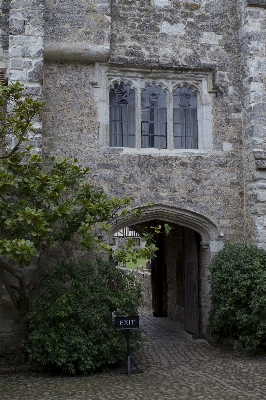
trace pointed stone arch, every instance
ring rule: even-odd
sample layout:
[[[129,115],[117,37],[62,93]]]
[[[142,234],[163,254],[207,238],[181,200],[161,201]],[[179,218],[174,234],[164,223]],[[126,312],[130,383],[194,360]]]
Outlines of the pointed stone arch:
[[[113,222],[113,227],[110,233],[111,238],[117,230],[130,226],[138,232],[138,224],[142,229],[147,221],[147,228],[150,223],[167,223],[174,228],[169,235],[158,235],[156,245],[159,249],[153,263],[152,274],[153,316],[166,316],[184,322],[185,329],[197,336],[206,333],[208,325],[210,301],[209,290],[208,269],[211,259],[223,246],[223,234],[216,223],[206,216],[189,209],[183,209],[165,204],[155,204],[148,208],[143,207],[143,215],[136,221],[130,215],[126,218]]]
[[[136,226],[136,225],[147,221],[156,220],[163,220],[168,223],[174,223],[196,231],[201,237],[201,246],[208,248],[211,253],[215,253],[223,247],[223,232],[219,229],[218,225],[209,218],[196,212],[195,211],[162,204],[155,204],[148,208],[142,207],[143,214],[137,221],[129,216],[118,221],[113,221],[113,226],[110,232],[110,237],[112,237],[115,232],[120,229],[127,226]]]

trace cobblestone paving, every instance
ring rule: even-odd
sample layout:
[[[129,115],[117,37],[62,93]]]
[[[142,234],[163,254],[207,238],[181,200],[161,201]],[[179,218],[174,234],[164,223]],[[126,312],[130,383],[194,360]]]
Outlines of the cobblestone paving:
[[[113,372],[100,374],[90,377],[61,377],[36,374],[24,374],[20,373],[0,376],[0,400],[118,400],[194,400],[198,399],[209,400],[217,400],[266,399],[266,357],[244,357],[232,352],[226,352],[212,346],[204,340],[194,340],[190,334],[184,331],[181,325],[166,318],[155,318],[144,312],[141,316],[141,324],[148,335],[148,342],[137,356],[135,362],[144,370],[144,374],[126,375],[117,375]]]

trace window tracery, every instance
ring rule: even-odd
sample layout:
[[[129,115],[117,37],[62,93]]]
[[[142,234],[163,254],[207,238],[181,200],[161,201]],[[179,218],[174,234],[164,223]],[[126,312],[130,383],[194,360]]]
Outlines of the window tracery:
[[[197,96],[195,92],[190,88],[184,86],[176,89],[173,93],[173,126],[174,144],[174,148],[181,149],[198,149],[198,132],[197,109]]]
[[[156,86],[154,83],[150,86],[146,86],[145,90],[142,91],[141,96],[141,148],[167,148],[167,116],[166,97],[166,93],[162,90],[161,86]]]
[[[152,70],[114,66],[108,66],[98,63],[95,72],[96,81],[95,94],[97,99],[99,118],[99,144],[104,147],[115,148],[120,152],[133,153],[137,152],[156,154],[161,151],[166,154],[212,150],[212,97],[213,89],[211,85],[211,75],[205,72],[189,73],[182,72],[179,76],[176,71]]]
[[[135,91],[131,89],[129,85],[124,84],[124,82],[119,83],[115,83],[113,88],[110,89],[109,94],[109,104],[110,126],[109,125],[110,133],[110,147],[135,147]]]
[[[171,102],[167,105],[167,94],[161,85],[157,85],[154,83],[146,85],[144,90],[141,90],[141,148],[154,148],[165,149],[168,147],[167,138],[170,134],[173,139],[175,149],[198,149],[197,95],[192,89],[185,86],[179,87],[174,90],[171,95]],[[109,143],[111,147],[135,147],[136,125],[136,115],[135,90],[131,89],[130,85],[120,81],[120,83],[115,83],[109,92],[109,123],[110,141]],[[172,104],[173,118],[172,124],[167,123],[171,106]],[[169,132],[171,125],[173,130]]]

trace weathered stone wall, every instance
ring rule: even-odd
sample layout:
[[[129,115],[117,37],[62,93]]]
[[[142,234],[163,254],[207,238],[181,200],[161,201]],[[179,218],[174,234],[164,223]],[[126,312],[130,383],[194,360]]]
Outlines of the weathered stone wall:
[[[212,94],[213,136],[213,151],[205,153],[151,154],[126,153],[121,149],[104,147],[99,144],[98,129],[102,117],[97,106],[102,100],[94,85],[95,75],[92,66],[75,62],[46,62],[45,67],[44,98],[48,102],[44,119],[44,152],[56,155],[71,155],[79,158],[82,163],[91,167],[94,182],[105,189],[110,195],[131,196],[137,206],[150,201],[192,210],[208,217],[217,223],[228,239],[239,240],[243,239],[243,187],[242,150],[239,144],[242,139],[241,88],[239,43],[238,38],[237,2],[228,1],[218,2],[190,2],[112,1],[112,9],[111,62],[137,66],[187,68],[194,70],[208,68],[213,70],[215,74],[214,82],[224,94]],[[61,29],[58,23],[58,36]]]
[[[241,239],[242,199],[243,178],[242,173],[242,154],[238,144],[241,139],[242,122],[239,111],[241,85],[238,66],[240,58],[238,37],[237,2],[228,1],[220,2],[130,1],[76,1],[72,2],[46,1],[44,10],[44,1],[28,1],[20,2],[13,0],[11,4],[10,21],[10,79],[25,82],[32,92],[40,93],[42,80],[42,52],[44,46],[46,58],[86,60],[79,55],[70,53],[81,42],[81,52],[87,53],[83,46],[84,42],[95,48],[100,45],[102,54],[110,47],[110,30],[112,18],[111,62],[152,67],[170,67],[193,70],[213,70],[214,84],[224,93],[213,94],[213,152],[209,154],[183,154],[161,157],[157,164],[157,155],[124,155],[121,150],[101,148],[98,142],[98,125],[102,117],[97,113],[96,104],[101,101],[90,82],[94,83],[95,76],[91,66],[77,62],[46,63],[45,78],[45,98],[47,105],[45,118],[44,153],[77,155],[83,163],[91,166],[97,183],[111,194],[134,195],[136,204],[142,204],[149,200],[187,207],[211,218],[232,238]],[[55,43],[63,50],[58,58],[53,51]],[[129,163],[131,167],[129,172],[123,167]],[[91,52],[87,60],[95,60]],[[45,11],[45,22],[43,26],[43,11]],[[43,34],[46,40],[43,46]],[[175,175],[170,178],[174,170]]]
[[[250,233],[248,237],[255,241],[258,245],[266,249],[266,236],[265,232],[266,224],[265,216],[266,212],[266,157],[265,153],[266,147],[266,110],[265,106],[266,96],[265,86],[266,60],[265,56],[266,46],[266,17],[265,2],[261,1],[248,2],[254,6],[242,9],[242,28],[240,33],[242,49],[243,79],[243,119],[244,123],[243,130],[243,151],[244,163],[243,167],[245,175],[246,196],[245,221],[246,230]]]
[[[215,225],[220,238],[237,241],[253,241],[266,248],[266,206],[265,73],[266,33],[264,0],[185,0],[64,0],[13,0],[9,2],[2,0],[0,8],[3,23],[0,35],[0,68],[9,65],[9,81],[20,81],[26,85],[28,94],[44,98],[46,105],[43,121],[43,154],[77,157],[82,165],[91,167],[91,182],[111,195],[131,197],[134,205],[141,206],[149,202],[174,209],[185,210],[203,216]],[[208,106],[211,130],[210,145],[207,150],[186,151],[110,148],[100,137],[106,127],[108,88],[108,72],[111,68],[121,76],[141,73],[148,77],[157,72],[161,78],[187,76],[192,80],[205,74],[208,78]],[[206,326],[209,301],[208,295],[207,268],[210,258],[219,248],[211,245],[210,238],[201,246],[200,276],[202,317]],[[168,302],[171,315],[175,319],[174,300],[176,295],[174,279],[169,276]],[[177,252],[173,245],[174,256],[170,250],[167,256],[173,265]],[[193,229],[188,219],[184,218],[184,224]],[[41,146],[38,136],[36,146]]]
[[[241,240],[243,236],[243,188],[242,149],[237,145],[236,136],[240,140],[241,131],[238,124],[232,132],[232,150],[215,150],[211,152],[166,154],[158,152],[154,154],[133,152],[125,152],[119,148],[110,148],[100,146],[98,138],[98,128],[102,117],[98,115],[97,102],[101,101],[101,97],[96,97],[94,88],[89,81],[94,78],[92,66],[78,63],[61,62],[63,63],[46,62],[45,67],[44,96],[47,104],[43,119],[44,128],[43,137],[43,148],[44,154],[52,154],[57,156],[68,155],[78,158],[83,165],[91,167],[91,175],[93,183],[103,188],[111,195],[131,197],[135,205],[143,205],[150,201],[156,204],[164,204],[185,209],[189,209],[206,216],[217,223],[228,239]],[[215,110],[215,118],[224,118],[222,111],[218,106]],[[222,102],[213,97],[214,103]],[[228,144],[230,138],[226,138]]]
[[[8,59],[9,37],[9,16],[10,4],[9,0],[1,0],[0,5],[0,68],[7,68]]]
[[[44,22],[43,18],[44,0],[10,0],[9,25],[9,44],[8,67],[8,78],[9,82],[19,82],[23,84],[25,88],[25,95],[32,96],[40,100],[42,96],[43,70],[44,61],[43,56],[43,48]],[[30,144],[35,147],[36,152],[40,152],[42,144],[41,131],[42,126],[41,121],[36,118],[34,122],[36,134],[30,137]]]
[[[238,34],[240,26],[239,10],[237,1],[188,1],[184,2],[176,1],[125,1],[113,0],[112,5],[112,22],[113,32],[111,46],[111,62],[135,65],[144,65],[152,68],[160,66],[173,66],[193,70],[208,68],[213,70],[215,84],[223,92],[223,96],[213,97],[213,125],[213,150],[232,149],[226,156],[233,159],[238,149],[238,144],[241,139],[242,120],[241,109],[242,88],[240,70],[240,51]]]
[[[112,52],[111,61],[126,63],[130,62],[135,65],[145,64],[153,67],[159,64],[164,65],[186,66],[190,69],[200,66],[213,64],[221,74],[218,78],[220,83],[226,87],[230,77],[237,71],[228,71],[228,67],[232,67],[233,63],[238,62],[239,46],[237,38],[239,25],[238,14],[238,2],[229,0],[221,1],[190,0],[184,1],[162,1],[142,0],[130,1],[112,0]]]
[[[99,148],[98,140],[98,122],[97,107],[94,98],[93,91],[94,89],[90,82],[93,72],[93,66],[84,64],[77,62],[72,63],[68,62],[56,63],[50,62],[46,62],[45,67],[44,92],[44,98],[47,102],[43,119],[44,132],[43,133],[43,155],[49,154],[64,155],[75,157],[76,149],[79,153],[80,161],[84,166],[92,167],[97,164]],[[92,176],[97,175],[97,171],[92,170]],[[96,178],[93,182],[98,182]]]
[[[242,58],[239,37],[241,21],[237,2],[227,1],[210,2],[206,1],[183,2],[165,1],[111,1],[111,50],[109,63],[105,64],[121,75],[130,68],[135,75],[141,67],[144,75],[160,69],[160,80],[168,73],[177,77],[190,71],[195,78],[198,74],[211,73],[212,77],[209,92],[211,103],[210,115],[212,126],[212,145],[208,151],[157,151],[115,148],[109,148],[100,137],[108,108],[104,107],[108,90],[108,84],[101,65],[94,67],[92,57],[87,64],[77,55],[74,62],[62,56],[61,63],[49,56],[45,64],[44,97],[47,103],[44,119],[43,147],[44,153],[58,156],[67,155],[77,157],[82,164],[91,168],[91,181],[97,186],[102,188],[110,195],[131,197],[134,205],[141,206],[150,201],[156,204],[186,210],[200,214],[214,222],[226,240],[240,241],[249,236],[252,241],[252,229],[245,236],[244,217],[244,189],[245,185],[243,167],[242,128],[243,123],[241,69]],[[212,249],[205,243],[201,249],[200,280],[201,324],[206,330],[209,304],[207,277],[207,265],[210,260],[210,251],[215,253],[218,249]],[[175,276],[168,275],[168,315],[173,319],[182,318],[182,271],[180,262],[179,279]],[[175,241],[168,254],[169,267],[173,274],[177,274],[176,262],[178,241]],[[64,36],[58,23],[58,27],[54,25],[53,35]],[[47,33],[51,29],[48,23]],[[180,285],[179,291],[175,285]]]
[[[45,8],[45,55],[46,59],[69,60],[98,61],[107,61],[110,54],[110,28],[111,24],[110,11],[110,0],[66,0],[62,1],[58,0],[47,0]]]
[[[41,91],[41,86],[43,78],[43,45],[44,23],[43,18],[44,0],[13,0],[9,3],[11,4],[9,23],[9,57],[10,61],[9,68],[9,80],[13,82],[15,81],[19,81],[29,87],[29,94],[40,95]]]

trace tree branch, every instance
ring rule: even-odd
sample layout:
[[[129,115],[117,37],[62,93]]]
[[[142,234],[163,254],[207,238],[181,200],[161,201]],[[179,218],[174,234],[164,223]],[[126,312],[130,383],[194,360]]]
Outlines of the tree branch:
[[[19,291],[20,295],[26,292],[26,282],[24,274],[15,268],[10,265],[6,263],[2,260],[0,260],[0,272],[2,268],[3,269],[8,272],[14,276],[18,279],[20,285],[19,287]],[[14,293],[11,287],[11,284],[8,280],[9,284],[9,285],[13,293]],[[0,277],[1,279],[1,275]],[[12,300],[13,302],[13,299]],[[17,301],[18,303],[18,300]]]
[[[12,288],[12,289],[16,290],[18,293],[20,290],[19,286],[12,283],[10,284]]]
[[[30,284],[28,285],[28,289],[30,293],[35,290],[36,290],[40,287],[41,273],[41,269],[42,268],[38,267],[32,279],[31,280]]]
[[[0,156],[0,160],[9,158],[12,155],[16,152],[20,145],[22,141],[23,140],[19,140],[15,146],[11,151],[11,152],[6,155],[2,156]]]
[[[2,195],[3,194],[0,194],[0,197],[6,204],[7,202]]]
[[[6,289],[9,294],[12,301],[16,308],[18,307],[18,300],[14,292],[10,282],[9,281],[6,275],[4,270],[0,268],[0,278],[2,281]]]
[[[23,278],[24,277],[22,272],[21,272],[14,267],[13,267],[9,264],[0,259],[0,271],[1,269],[1,268],[8,272],[14,276],[19,280]]]

